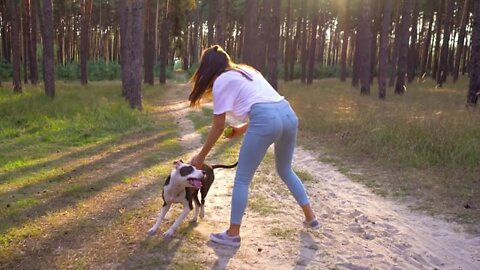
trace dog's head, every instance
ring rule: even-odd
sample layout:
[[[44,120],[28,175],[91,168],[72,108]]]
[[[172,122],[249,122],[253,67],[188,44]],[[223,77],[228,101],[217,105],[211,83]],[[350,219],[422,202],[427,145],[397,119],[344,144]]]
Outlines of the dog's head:
[[[171,181],[175,181],[176,184],[181,184],[186,187],[190,187],[198,189],[202,187],[202,183],[204,176],[204,171],[200,170],[193,166],[189,164],[185,163],[181,160],[173,162],[175,167],[172,171],[170,176],[172,177]]]

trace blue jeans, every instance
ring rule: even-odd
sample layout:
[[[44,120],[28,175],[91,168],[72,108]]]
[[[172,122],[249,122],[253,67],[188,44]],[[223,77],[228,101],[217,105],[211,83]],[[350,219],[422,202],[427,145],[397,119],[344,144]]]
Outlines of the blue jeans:
[[[237,168],[232,195],[231,220],[231,224],[240,224],[246,208],[249,194],[249,186],[256,170],[263,159],[269,146],[274,143],[274,149],[277,173],[286,185],[300,206],[309,204],[309,200],[302,182],[294,172],[292,168],[292,160],[296,141],[298,125],[298,119],[286,99],[281,101],[273,103],[258,103],[253,105],[249,114],[249,126],[244,137],[240,150]]]

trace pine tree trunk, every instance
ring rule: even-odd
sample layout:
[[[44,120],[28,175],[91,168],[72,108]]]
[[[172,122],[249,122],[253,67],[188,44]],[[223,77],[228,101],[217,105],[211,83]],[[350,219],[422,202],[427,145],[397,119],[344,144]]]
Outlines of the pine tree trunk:
[[[401,1],[396,1],[396,5],[395,10],[397,10],[396,18],[395,23],[395,35],[392,54],[391,59],[391,71],[390,76],[389,83],[388,83],[390,87],[393,87],[395,83],[397,71],[398,58],[400,42],[400,32],[401,16],[402,12],[401,7]]]
[[[297,21],[295,31],[296,31],[294,39],[292,43],[292,46],[290,56],[290,61],[289,76],[289,80],[294,80],[295,78],[295,65],[297,61],[297,53],[299,45],[300,39],[300,30],[302,21],[302,17],[297,17]]]
[[[155,5],[155,0],[145,0],[145,27],[146,27],[144,35],[145,44],[144,51],[144,82],[150,85],[154,85],[154,69],[153,71],[155,56],[155,10],[156,12]]]
[[[216,44],[218,44],[223,47],[225,47],[225,30],[226,22],[225,24],[226,18],[226,11],[227,9],[225,3],[226,0],[216,0],[217,2],[215,8],[216,8],[215,31],[216,36],[215,38]]]
[[[420,76],[426,76],[427,70],[427,61],[429,57],[429,54],[432,36],[432,29],[434,17],[434,11],[432,10],[429,15],[429,22],[427,32],[427,34],[424,40],[424,45],[422,55],[422,60],[421,71]]]
[[[397,75],[395,87],[395,94],[402,94],[406,91],[405,82],[407,70],[408,49],[409,35],[408,31],[411,24],[411,16],[415,2],[415,0],[405,0],[403,9],[401,22],[399,34],[399,51],[397,69]]]
[[[420,3],[416,2],[413,13],[413,16],[411,24],[411,39],[410,46],[408,54],[407,71],[407,78],[409,83],[410,83],[414,80],[416,75],[415,73],[416,69],[417,51],[416,47],[417,45],[417,34],[418,16],[419,11],[418,7]]]
[[[23,63],[24,83],[27,84],[28,82],[28,70],[30,59],[30,55],[29,51],[31,39],[30,41],[30,11],[29,0],[23,0],[22,17],[24,18],[22,19],[23,25],[22,29],[23,37]]]
[[[445,18],[442,48],[439,69],[437,73],[437,84],[441,87],[446,81],[449,68],[448,62],[449,58],[449,45],[451,30],[451,26],[454,9],[454,0],[446,0],[446,5]]]
[[[391,19],[393,4],[393,0],[385,0],[383,12],[383,16],[381,32],[380,41],[379,61],[378,80],[378,95],[379,99],[385,99],[386,95],[387,70],[388,60],[388,48],[389,32],[391,23]]]
[[[466,25],[469,18],[470,13],[469,9],[470,5],[470,1],[469,0],[465,0],[462,12],[462,15],[459,28],[460,28],[457,45],[455,57],[455,60],[453,74],[453,80],[455,83],[458,79],[459,75],[460,64],[464,46],[466,31]]]
[[[438,6],[437,11],[435,22],[436,27],[435,36],[435,45],[433,49],[432,58],[433,66],[432,70],[432,74],[431,74],[433,79],[436,79],[439,67],[440,51],[440,46],[442,30],[443,20],[442,11],[443,11],[442,7],[445,0],[439,0],[437,3]]]
[[[267,59],[266,72],[267,78],[269,82],[274,89],[278,89],[278,70],[279,48],[279,38],[280,20],[281,2],[274,0],[264,0],[267,4],[264,6],[270,10],[266,10],[266,14],[269,14],[268,18],[269,24],[268,40],[267,51]]]
[[[130,39],[131,43],[127,45],[127,53],[131,55],[128,59],[132,62],[127,63],[131,66],[129,76],[127,79],[127,85],[129,94],[129,103],[131,108],[135,109],[142,110],[142,98],[141,94],[143,58],[144,42],[144,0],[131,0],[129,9],[131,14],[131,24],[128,28],[127,35],[131,35]]]
[[[477,103],[480,92],[480,1],[476,0],[478,1],[474,1],[473,20],[472,38],[471,36],[472,44],[471,49],[470,72],[470,81],[469,88],[467,96],[467,106],[471,107],[475,107]]]
[[[214,32],[217,12],[216,7],[218,3],[218,0],[208,0],[208,29],[207,38],[208,46],[210,46],[214,44]]]
[[[291,59],[290,53],[291,47],[290,49],[291,43],[291,38],[290,34],[291,28],[290,26],[291,22],[291,0],[288,0],[287,3],[286,17],[285,30],[285,41],[284,62],[284,80],[285,82],[289,81],[289,75],[288,77],[289,71],[289,63]]]
[[[308,54],[308,66],[306,82],[308,84],[312,84],[314,75],[315,67],[315,62],[316,56],[315,58],[317,39],[317,29],[319,18],[319,14],[318,5],[316,0],[313,0],[312,2],[311,15],[312,13],[311,25],[310,44]]]
[[[352,86],[356,88],[358,86],[360,78],[360,50],[361,50],[360,46],[358,31],[356,36],[355,34],[354,44],[353,46],[354,50],[353,55],[352,74]]]
[[[360,3],[362,4],[358,33],[358,39],[360,51],[359,50],[360,72],[360,91],[362,95],[369,95],[370,91],[371,75],[371,57],[372,49],[371,47],[372,43],[371,20],[371,7],[372,3],[371,0],[364,0]]]
[[[17,0],[10,0],[10,5],[11,27],[12,51],[12,56],[13,60],[12,67],[12,77],[13,89],[14,93],[22,93],[21,74],[21,66],[20,47],[21,49],[20,42],[19,21]]]
[[[48,97],[54,98],[55,94],[54,60],[54,32],[53,21],[52,0],[43,0],[43,25],[44,27],[43,34],[44,74],[44,82],[45,92]]]
[[[257,16],[258,4],[256,0],[246,0],[245,7],[245,14],[249,14],[249,16],[244,16],[244,37],[243,52],[242,54],[244,63],[255,67],[256,63],[255,54],[256,48],[255,44],[258,42],[257,37],[258,28],[257,27]]]
[[[90,47],[90,20],[92,9],[92,0],[81,0],[81,29],[80,36],[81,34],[80,41],[81,45],[80,46],[80,78],[81,84],[85,85],[88,81],[88,63]]]
[[[302,0],[301,17],[302,17],[301,44],[301,82],[304,83],[306,82],[306,75],[307,53],[307,0]]]
[[[169,54],[169,47],[170,29],[169,10],[168,6],[169,4],[169,0],[164,0],[163,14],[162,19],[161,35],[160,48],[160,69],[159,80],[160,84],[166,84],[166,70],[168,62]]]
[[[346,81],[347,73],[347,55],[349,36],[349,9],[347,5],[346,5],[342,8],[344,8],[343,23],[343,33],[342,48],[340,64],[340,79],[343,83],[344,82]]]
[[[130,17],[128,13],[127,5],[126,4],[127,0],[119,0],[118,5],[118,9],[120,29],[120,53],[121,69],[122,91],[122,96],[128,100],[129,93],[127,91],[126,84],[127,86],[126,79],[130,72],[129,59],[127,59],[129,55],[127,49],[127,44],[130,43],[130,36],[127,34],[128,26],[131,22],[129,21]]]
[[[38,82],[38,68],[36,52],[37,50],[37,14],[36,5],[31,3],[30,8],[30,18],[31,22],[30,35],[30,45],[29,49],[30,59],[30,73],[31,83],[35,86]]]

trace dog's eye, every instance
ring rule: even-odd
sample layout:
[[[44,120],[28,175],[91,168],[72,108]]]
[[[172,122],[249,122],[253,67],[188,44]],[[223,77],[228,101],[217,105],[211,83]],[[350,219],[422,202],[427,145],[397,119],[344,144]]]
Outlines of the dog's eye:
[[[180,169],[179,171],[181,176],[186,176],[192,173],[194,169],[193,168],[192,166],[185,166],[181,168]]]

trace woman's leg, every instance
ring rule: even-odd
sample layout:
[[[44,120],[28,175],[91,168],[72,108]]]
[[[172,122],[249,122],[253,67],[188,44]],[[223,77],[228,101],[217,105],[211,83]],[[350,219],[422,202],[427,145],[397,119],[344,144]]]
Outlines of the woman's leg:
[[[292,165],[293,155],[296,143],[298,124],[297,116],[292,112],[283,118],[283,134],[275,143],[275,158],[277,171],[280,177],[285,183],[297,202],[302,208],[307,222],[314,220],[315,216],[310,206],[308,197],[303,184],[294,171],[293,172]]]
[[[240,227],[245,210],[247,205],[249,192],[249,186],[256,170],[263,159],[269,146],[273,142],[273,138],[253,133],[247,132],[242,143],[240,150],[238,163],[233,190],[232,193],[230,227],[228,231],[228,235],[233,236],[238,235],[240,231]]]

